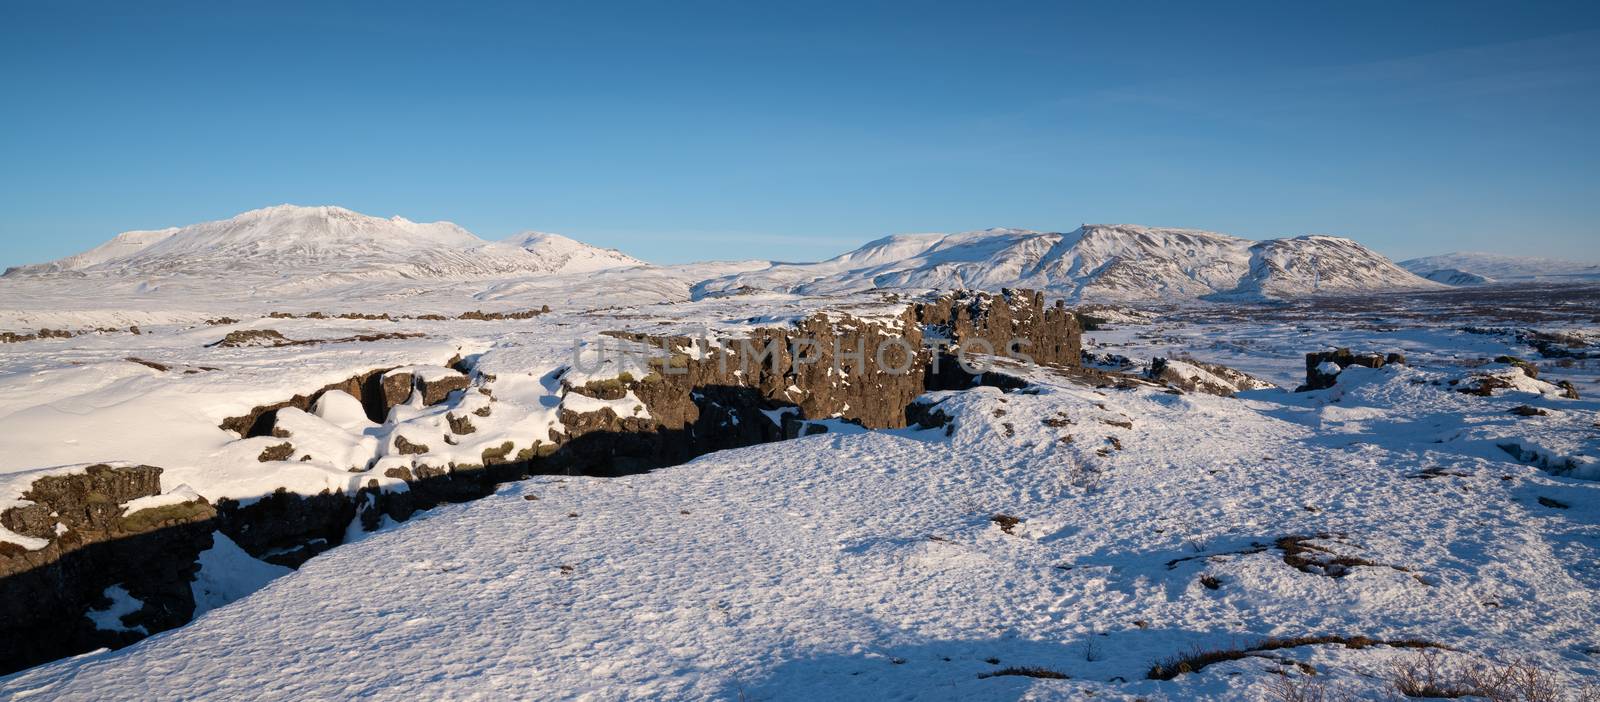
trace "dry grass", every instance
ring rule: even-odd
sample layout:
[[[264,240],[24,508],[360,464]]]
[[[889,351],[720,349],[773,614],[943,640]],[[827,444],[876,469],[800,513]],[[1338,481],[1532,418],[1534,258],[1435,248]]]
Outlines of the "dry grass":
[[[1339,534],[1321,533],[1314,536],[1289,536],[1278,539],[1274,546],[1282,551],[1284,563],[1303,572],[1338,578],[1345,576],[1355,567],[1386,567],[1402,572],[1412,572],[1406,568],[1389,564],[1380,563],[1357,557],[1339,554],[1328,548],[1311,542],[1315,540],[1327,541],[1339,538]]]
[[[1497,664],[1472,665],[1448,662],[1439,650],[1425,649],[1392,664],[1387,677],[1390,686],[1389,699],[1479,699],[1494,702],[1600,702],[1600,688],[1590,684],[1577,688],[1566,687],[1547,672],[1525,661]],[[1331,687],[1324,682],[1308,676],[1276,676],[1266,684],[1271,698],[1280,702],[1341,702],[1363,698]]]
[[[145,366],[161,372],[167,372],[170,368],[169,366],[148,360],[130,356],[123,360]]]
[[[1414,655],[1394,663],[1391,669],[1390,680],[1395,692],[1409,698],[1483,698],[1497,702],[1561,702],[1568,700],[1591,702],[1600,698],[1600,692],[1591,687],[1569,690],[1547,672],[1525,661],[1474,666],[1448,663],[1437,651],[1421,651]]]
[[[1267,652],[1312,645],[1338,644],[1353,649],[1360,649],[1376,645],[1409,648],[1447,648],[1439,644],[1422,640],[1406,639],[1381,640],[1360,636],[1323,635],[1286,638],[1267,638],[1248,648],[1208,650],[1197,648],[1187,654],[1176,656],[1159,662],[1148,671],[1147,678],[1157,680],[1171,680],[1182,674],[1196,672],[1216,663],[1240,660]]]
[[[1023,521],[1019,518],[1005,514],[995,514],[989,519],[999,526],[1004,533],[1009,534],[1014,534],[1013,529]]]
[[[191,522],[209,518],[215,515],[215,510],[203,500],[188,502],[141,510],[132,514],[121,517],[118,521],[118,528],[125,532],[134,533],[143,533],[165,526]]]
[[[294,449],[291,443],[285,442],[264,448],[258,456],[258,461],[263,463],[267,462],[288,460],[293,455]]]
[[[981,679],[1004,676],[1019,676],[1046,679],[1068,679],[1069,675],[1043,667],[1029,666],[1003,668],[998,670],[979,674],[977,678]]]
[[[1266,685],[1271,698],[1280,702],[1341,702],[1358,698],[1332,690],[1322,681],[1312,677],[1282,675],[1273,677]]]

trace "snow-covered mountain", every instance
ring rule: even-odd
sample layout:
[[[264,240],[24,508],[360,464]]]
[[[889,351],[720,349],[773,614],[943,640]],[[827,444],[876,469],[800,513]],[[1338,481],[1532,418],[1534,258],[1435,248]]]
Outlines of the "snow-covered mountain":
[[[755,289],[805,294],[838,294],[873,289],[964,289],[1035,288],[1072,300],[1130,301],[1205,298],[1273,298],[1382,289],[1441,287],[1456,280],[1429,281],[1350,240],[1325,235],[1256,241],[1206,231],[1126,225],[1087,225],[1067,233],[998,229],[951,234],[916,234],[885,237],[824,262],[706,268],[699,277],[678,282],[698,297]],[[649,264],[613,249],[597,248],[560,235],[529,231],[493,243],[449,222],[418,223],[399,217],[384,219],[338,207],[281,205],[246,212],[229,219],[155,231],[130,231],[86,252],[55,261],[10,269],[7,278],[119,280],[149,290],[172,287],[174,280],[226,280],[248,290],[301,293],[380,280],[471,281],[485,279],[531,280],[550,275],[645,268]]]
[[[513,274],[586,272],[608,267],[641,265],[636,259],[554,235],[523,237],[515,243],[485,241],[451,222],[416,223],[401,217],[383,219],[332,206],[307,207],[282,205],[244,212],[232,218],[159,231],[125,233],[89,251],[52,262],[10,269],[6,276],[161,277],[165,276],[307,278],[466,278]]]
[[[696,292],[714,294],[746,288],[777,290],[808,294],[849,292],[875,288],[971,288],[1032,287],[1074,300],[1093,299],[1126,300],[1215,297],[1273,297],[1379,289],[1440,287],[1405,270],[1352,240],[1327,236],[1307,236],[1258,242],[1206,231],[1126,225],[1086,225],[1070,233],[995,229],[946,235],[928,234],[890,236],[829,260],[812,264],[776,264],[766,269],[705,282]]]
[[[1437,280],[1454,272],[1484,277],[1492,281],[1524,281],[1541,280],[1600,279],[1600,264],[1553,259],[1470,252],[1455,252],[1446,254],[1405,260],[1398,264],[1411,272]]]
[[[1289,297],[1302,294],[1351,292],[1400,288],[1426,288],[1443,286],[1412,274],[1383,256],[1350,239],[1323,235],[1264,240],[1250,246],[1250,270],[1234,290],[1224,294],[1257,295],[1267,297]]]
[[[623,253],[616,249],[605,249],[589,245],[558,234],[529,231],[504,239],[502,243],[519,247],[558,267],[562,273],[585,272],[615,268],[648,265],[647,263]]]

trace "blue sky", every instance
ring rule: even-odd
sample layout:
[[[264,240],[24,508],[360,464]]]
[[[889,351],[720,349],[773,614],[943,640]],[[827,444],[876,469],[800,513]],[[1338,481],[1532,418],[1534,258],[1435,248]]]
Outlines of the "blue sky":
[[[716,258],[818,259],[889,233],[1015,227],[1063,231],[1091,221],[1205,228],[1255,238],[1322,232],[1353,237],[1396,259],[1462,249],[1595,260],[1600,252],[1600,3],[1424,2],[1228,3],[602,3],[100,3],[0,1],[0,266],[51,259],[93,246],[119,231],[194,223],[272,204],[337,204],[375,215],[452,220],[489,239],[528,229],[555,231],[661,262]]]

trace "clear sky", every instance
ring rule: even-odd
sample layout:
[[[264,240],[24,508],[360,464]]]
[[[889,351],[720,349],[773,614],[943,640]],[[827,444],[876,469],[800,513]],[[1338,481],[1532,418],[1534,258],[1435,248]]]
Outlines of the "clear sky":
[[[93,246],[120,231],[194,223],[272,204],[338,204],[373,215],[452,220],[489,239],[528,229],[558,232],[662,262],[715,258],[818,259],[886,234],[1009,226],[1064,231],[1090,221],[1204,228],[1254,238],[1317,233],[1351,236],[1396,259],[1461,249],[1596,260],[1600,244],[1600,2],[970,2],[962,3],[790,2],[490,3],[94,2],[0,0],[0,266],[51,259]]]

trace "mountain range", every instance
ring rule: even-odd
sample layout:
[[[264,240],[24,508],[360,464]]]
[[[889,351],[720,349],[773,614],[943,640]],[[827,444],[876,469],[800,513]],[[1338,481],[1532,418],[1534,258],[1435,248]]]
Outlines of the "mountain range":
[[[1264,299],[1391,289],[1424,289],[1551,276],[1600,278],[1600,266],[1479,254],[1450,254],[1395,263],[1352,240],[1323,234],[1256,241],[1214,232],[1122,224],[1084,225],[1070,232],[992,229],[951,234],[910,234],[885,237],[825,261],[806,263],[691,264],[663,269],[613,249],[599,248],[555,234],[529,231],[498,241],[487,241],[450,222],[417,223],[400,217],[381,219],[338,207],[277,205],[191,226],[125,232],[90,250],[50,262],[7,269],[6,279],[96,279],[119,280],[236,279],[303,290],[367,280],[496,280],[496,291],[517,289],[514,281],[603,272],[612,282],[655,276],[681,280],[690,297],[718,296],[755,290],[805,294],[842,294],[877,289],[902,289],[1030,287],[1076,302],[1090,300]]]
[[[820,263],[776,264],[768,268],[708,281],[697,288],[701,294],[718,294],[749,288],[812,294],[850,292],[875,288],[967,288],[1030,287],[1073,300],[1140,300],[1194,298],[1263,298],[1382,289],[1444,287],[1403,269],[1350,239],[1319,235],[1256,241],[1206,231],[1124,225],[1086,225],[1067,233],[998,229],[952,234],[900,235],[879,239],[853,251]]]
[[[1496,282],[1516,282],[1600,279],[1600,264],[1569,261],[1554,259],[1471,252],[1457,252],[1402,261],[1399,265],[1417,274],[1436,281],[1452,285],[1478,285]]]

